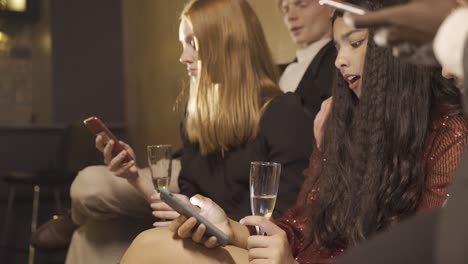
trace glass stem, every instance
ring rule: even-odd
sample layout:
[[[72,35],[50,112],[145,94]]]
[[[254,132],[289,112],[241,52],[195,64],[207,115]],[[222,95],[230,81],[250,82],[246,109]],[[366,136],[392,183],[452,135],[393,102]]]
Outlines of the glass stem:
[[[259,226],[255,226],[257,233],[257,235],[262,236],[266,236],[266,232],[263,232],[261,228]]]

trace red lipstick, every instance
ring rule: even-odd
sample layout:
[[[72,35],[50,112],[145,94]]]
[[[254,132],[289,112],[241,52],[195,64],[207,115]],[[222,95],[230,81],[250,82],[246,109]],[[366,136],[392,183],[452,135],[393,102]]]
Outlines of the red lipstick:
[[[361,83],[361,77],[358,75],[347,74],[343,75],[343,77],[348,84],[348,87],[352,90],[356,89]]]

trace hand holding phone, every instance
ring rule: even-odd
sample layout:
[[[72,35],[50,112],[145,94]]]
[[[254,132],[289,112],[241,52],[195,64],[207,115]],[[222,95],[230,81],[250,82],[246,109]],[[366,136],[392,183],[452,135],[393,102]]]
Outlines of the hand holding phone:
[[[176,197],[171,193],[164,189],[160,190],[161,199],[177,212],[184,216],[188,218],[193,217],[196,219],[198,224],[204,224],[206,228],[205,234],[209,237],[212,236],[216,236],[218,245],[224,246],[229,243],[229,238],[227,234],[226,234],[217,227],[207,219],[201,215],[195,210],[193,206],[185,203]]]
[[[91,132],[97,136],[102,136],[104,145],[107,145],[110,140],[114,141],[114,145],[112,151],[112,156],[114,157],[124,150],[125,150],[125,148],[119,141],[115,136],[99,118],[95,116],[93,116],[84,120],[83,122],[88,128]],[[128,154],[124,157],[124,162],[129,162],[133,160],[132,156]]]

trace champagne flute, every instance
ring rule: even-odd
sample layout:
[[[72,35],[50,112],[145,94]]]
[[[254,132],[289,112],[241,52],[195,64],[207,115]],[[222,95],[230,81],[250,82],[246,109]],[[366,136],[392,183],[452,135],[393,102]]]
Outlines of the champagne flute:
[[[251,162],[250,173],[250,187],[251,209],[253,216],[264,216],[269,220],[275,208],[276,199],[278,191],[281,168],[281,164],[272,162],[263,162],[255,161]],[[261,235],[265,234],[257,226],[257,234]]]
[[[169,190],[169,186],[170,182],[172,166],[172,146],[167,144],[165,145],[147,145],[148,166],[149,165],[152,178],[155,189],[158,193],[162,189]]]
[[[447,193],[445,198],[443,202],[441,207],[446,207],[450,197],[450,195],[451,194]]]

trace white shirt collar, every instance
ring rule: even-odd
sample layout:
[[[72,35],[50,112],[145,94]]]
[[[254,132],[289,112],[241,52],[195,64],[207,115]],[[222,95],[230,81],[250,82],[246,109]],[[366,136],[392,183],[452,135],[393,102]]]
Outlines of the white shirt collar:
[[[297,62],[290,63],[286,68],[283,73],[279,81],[279,85],[282,91],[287,92],[294,92],[297,88],[301,81],[307,69],[313,60],[323,47],[328,43],[329,43],[330,39],[322,39],[302,49],[297,51]]]
[[[299,49],[296,51],[297,61],[300,63],[305,63],[309,64],[315,57],[318,53],[331,39],[329,38],[325,38],[311,44],[305,48]]]

